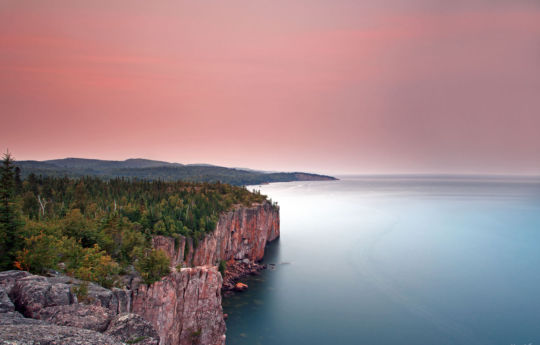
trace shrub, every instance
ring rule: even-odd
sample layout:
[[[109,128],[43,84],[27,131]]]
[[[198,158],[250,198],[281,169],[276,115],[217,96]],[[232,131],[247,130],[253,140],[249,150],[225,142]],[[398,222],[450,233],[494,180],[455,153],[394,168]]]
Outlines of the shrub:
[[[143,279],[144,283],[151,284],[160,280],[164,276],[170,273],[170,259],[164,251],[160,250],[150,249],[152,250],[146,250],[142,257],[137,260],[135,267],[140,274]]]
[[[126,344],[135,344],[140,342],[146,339],[148,337],[144,336],[140,336],[138,337],[137,337],[133,339],[128,340],[127,339]]]
[[[20,251],[18,251],[15,263],[15,267],[22,270],[27,270],[34,273],[43,273],[47,269],[56,269],[60,258],[58,254],[61,243],[56,237],[42,233],[38,235],[32,236],[24,241],[24,248]]]
[[[221,260],[219,263],[218,269],[222,276],[223,277],[225,277],[225,273],[227,266],[227,264],[225,260]]]
[[[82,282],[79,286],[76,286],[72,287],[72,292],[76,295],[79,302],[81,303],[90,301],[89,297],[88,296],[88,282],[84,281],[86,282]]]
[[[114,276],[119,272],[119,266],[106,252],[101,250],[99,246],[96,243],[93,247],[84,249],[82,262],[80,267],[75,272],[76,277],[84,280],[93,281],[105,287],[111,287],[113,282]]]

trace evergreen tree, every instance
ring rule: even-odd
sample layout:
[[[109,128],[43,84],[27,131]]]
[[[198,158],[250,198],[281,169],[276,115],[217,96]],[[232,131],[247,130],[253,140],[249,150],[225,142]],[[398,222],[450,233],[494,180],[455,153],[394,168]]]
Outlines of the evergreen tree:
[[[0,266],[5,269],[12,268],[16,253],[21,247],[21,240],[18,231],[21,225],[15,203],[15,182],[13,160],[9,152],[4,155],[0,171]]]
[[[15,167],[15,190],[16,194],[19,194],[22,190],[21,170],[19,167]]]

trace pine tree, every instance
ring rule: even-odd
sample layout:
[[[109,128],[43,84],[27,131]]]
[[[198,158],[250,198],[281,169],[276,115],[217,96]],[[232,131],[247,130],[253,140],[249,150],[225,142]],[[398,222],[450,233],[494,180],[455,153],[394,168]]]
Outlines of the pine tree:
[[[13,160],[9,152],[4,155],[0,171],[0,267],[7,269],[11,268],[15,259],[15,254],[21,247],[21,240],[19,237],[18,231],[21,225],[15,204],[15,175],[14,171]]]
[[[19,194],[22,190],[22,184],[21,173],[21,169],[17,166],[14,171],[15,171],[15,190],[16,194]]]

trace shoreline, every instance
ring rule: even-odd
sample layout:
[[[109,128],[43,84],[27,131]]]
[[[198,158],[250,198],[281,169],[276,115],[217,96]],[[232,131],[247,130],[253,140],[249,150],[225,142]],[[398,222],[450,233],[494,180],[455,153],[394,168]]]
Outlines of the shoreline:
[[[223,297],[228,297],[237,292],[243,291],[243,289],[238,289],[235,284],[242,283],[243,279],[251,276],[255,276],[259,275],[261,271],[266,269],[268,265],[255,262],[239,260],[232,262],[228,262],[223,279],[222,289]]]

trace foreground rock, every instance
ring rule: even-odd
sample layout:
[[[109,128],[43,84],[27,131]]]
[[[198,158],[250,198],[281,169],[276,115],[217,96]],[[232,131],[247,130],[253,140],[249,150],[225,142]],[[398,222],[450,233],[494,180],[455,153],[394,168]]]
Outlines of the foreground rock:
[[[29,275],[18,280],[12,289],[10,296],[16,306],[26,317],[39,318],[39,313],[44,307],[67,305],[74,302],[74,298],[69,285],[61,283],[53,284],[45,277],[33,275]]]
[[[110,310],[99,306],[79,304],[72,304],[70,305],[65,305],[49,307],[43,309],[39,311],[39,319],[54,324],[64,326],[68,326],[87,329],[99,332],[103,332],[108,329],[109,324],[114,316],[114,313]]]
[[[30,319],[8,313],[2,313],[0,316],[0,344],[56,345],[121,345],[124,344],[111,337],[94,331],[72,327],[53,325],[40,320]]]
[[[64,276],[46,277],[28,274],[21,275],[15,271],[3,275],[6,281],[0,281],[0,310],[7,312],[21,311],[26,317],[40,320],[52,326],[66,326],[103,332],[116,337],[120,341],[133,341],[145,345],[157,345],[161,336],[163,345],[185,345],[194,343],[218,345],[225,343],[225,327],[221,305],[221,291],[222,279],[215,266],[202,266],[204,267],[186,268],[174,273],[151,285],[138,285],[135,290],[107,289],[94,284],[88,284],[88,295],[83,297],[86,304],[77,303],[79,299],[73,291],[83,282]],[[116,318],[118,311],[131,310],[140,316],[129,314]],[[10,287],[10,294],[5,293],[4,285]],[[0,340],[4,340],[3,332],[0,332]],[[12,280],[14,276],[18,277],[17,281]],[[24,319],[27,325],[29,319]]]
[[[156,331],[151,324],[137,315],[128,317],[130,327],[124,327],[134,337],[126,339],[119,330],[123,323],[115,318],[119,311],[131,309],[131,299],[132,291],[119,289],[109,290],[92,283],[88,284],[88,295],[82,296],[87,304],[78,303],[78,298],[73,291],[83,282],[66,276],[44,277],[18,271],[0,272],[0,344],[41,344],[45,345],[62,344],[107,344],[116,345],[128,340],[135,341],[142,345],[159,345],[159,338]],[[24,315],[14,310],[20,310]],[[101,333],[108,331],[107,335]]]
[[[109,335],[120,341],[131,343],[135,343],[139,345],[159,345],[159,335],[151,324],[140,316],[136,314],[125,313],[119,315],[114,319],[111,322],[105,334]]]
[[[13,270],[8,270],[10,271],[6,271],[0,272],[0,287],[1,287],[5,290],[8,295],[11,294],[11,290],[12,290],[16,282],[20,279],[31,275],[31,274],[25,271]]]
[[[15,311],[15,307],[4,288],[0,286],[0,313],[4,313],[11,312]]]
[[[15,305],[26,317],[35,318],[40,318],[40,313],[44,308],[59,306],[64,306],[78,303],[79,299],[74,292],[76,287],[80,286],[83,282],[73,278],[65,276],[46,277],[34,275],[24,272],[20,272],[26,274],[17,279],[15,283],[9,283],[12,279],[17,271],[6,271],[11,273],[9,274],[0,275],[0,288],[3,282],[10,288],[9,292],[9,296]],[[88,283],[88,295],[83,297],[86,304],[102,307],[109,310],[114,314],[125,312],[129,312],[131,307],[131,291],[123,289],[118,289],[114,288],[110,290],[93,283]]]

